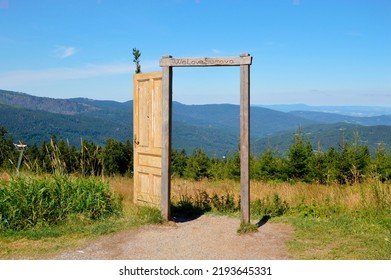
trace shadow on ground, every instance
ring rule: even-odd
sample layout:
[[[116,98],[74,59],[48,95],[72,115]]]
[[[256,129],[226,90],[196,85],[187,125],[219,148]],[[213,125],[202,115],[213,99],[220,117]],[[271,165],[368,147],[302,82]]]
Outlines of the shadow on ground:
[[[187,222],[198,219],[200,217],[205,213],[210,211],[210,209],[206,208],[207,209],[203,208],[195,207],[195,206],[191,204],[181,203],[182,204],[175,205],[171,205],[171,211],[174,222],[178,223],[182,223]]]
[[[177,223],[183,223],[192,221],[197,219],[206,213],[210,211],[210,209],[206,208],[207,209],[203,208],[196,207],[192,204],[186,204],[182,203],[182,204],[175,205],[171,205],[171,209],[172,217],[173,221]],[[266,224],[269,220],[272,217],[269,215],[264,215],[255,225],[259,228]]]
[[[259,228],[266,224],[271,217],[270,215],[264,215],[260,221],[256,223],[256,226]]]

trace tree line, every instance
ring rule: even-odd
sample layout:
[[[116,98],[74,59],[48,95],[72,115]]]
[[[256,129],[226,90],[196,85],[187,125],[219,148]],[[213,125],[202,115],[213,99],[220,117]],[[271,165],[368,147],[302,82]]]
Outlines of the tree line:
[[[23,154],[23,161],[22,168],[34,173],[55,173],[72,174],[76,173],[83,176],[116,175],[122,175],[131,174],[133,170],[133,146],[129,139],[123,143],[111,138],[107,140],[104,146],[98,145],[91,141],[81,139],[79,148],[69,144],[69,142],[63,139],[59,139],[53,134],[49,142],[43,142],[39,147],[36,143],[26,148]],[[16,162],[20,152],[14,147],[14,143],[4,127],[0,127],[0,169],[10,171],[16,168]]]
[[[367,146],[360,143],[358,135],[353,141],[342,141],[338,148],[333,148],[323,151],[320,146],[315,149],[299,130],[293,137],[293,143],[283,155],[277,150],[270,148],[260,155],[250,155],[250,176],[251,180],[304,182],[326,184],[334,183],[351,184],[375,177],[383,181],[391,180],[391,154],[387,152],[383,144],[379,144],[376,151],[372,156]],[[53,173],[58,172],[71,174],[76,173],[84,176],[115,175],[125,175],[132,176],[133,170],[133,144],[129,139],[123,143],[111,138],[107,140],[104,146],[97,145],[91,141],[82,140],[79,149],[62,139],[58,139],[53,135],[49,142],[44,142],[38,147],[35,143],[24,151],[22,168],[39,173]],[[171,158],[171,176],[181,178],[196,180],[208,179],[213,180],[229,179],[240,180],[240,158],[239,151],[230,153],[224,158],[209,157],[202,149],[196,149],[190,155],[184,150],[173,150]],[[11,170],[15,168],[19,153],[15,148],[5,128],[0,127],[0,169],[5,170]]]

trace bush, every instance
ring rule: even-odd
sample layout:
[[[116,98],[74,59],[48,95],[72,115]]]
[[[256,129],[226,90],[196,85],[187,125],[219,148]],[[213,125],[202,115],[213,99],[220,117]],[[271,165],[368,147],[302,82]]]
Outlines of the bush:
[[[187,215],[197,215],[214,210],[221,213],[233,213],[239,211],[239,205],[240,204],[236,203],[234,195],[228,193],[221,195],[214,193],[211,197],[206,191],[201,191],[196,194],[195,199],[190,195],[185,194],[179,197],[179,201],[173,204],[174,212],[181,212]]]
[[[300,204],[296,207],[294,211],[298,213],[300,217],[307,218],[330,218],[338,214],[343,212],[343,206],[337,203],[332,201],[328,196],[324,201],[313,201],[309,204],[306,204],[303,199]]]
[[[178,201],[172,205],[173,212],[177,213],[181,213],[181,215],[188,216],[197,216],[202,214],[211,210],[211,199],[208,194],[208,193],[204,191],[199,191],[196,195],[194,199],[191,195],[184,194],[179,196],[179,201]]]
[[[238,211],[239,209],[239,205],[236,205],[235,200],[233,195],[228,193],[225,195],[218,196],[216,193],[212,196],[211,201],[212,207],[218,211],[224,213],[233,213]]]
[[[270,217],[276,217],[284,215],[289,209],[289,204],[285,201],[283,201],[277,193],[274,193],[271,199],[269,196],[263,199],[257,199],[250,203],[250,210],[253,215],[261,217],[267,216]]]
[[[14,178],[6,185],[0,185],[0,230],[22,230],[40,225],[53,225],[62,223],[72,218],[77,217],[81,219],[95,221],[113,215],[122,213],[122,204],[118,197],[111,192],[108,185],[94,178],[73,178],[66,176],[58,176],[53,178],[32,178],[22,177]]]

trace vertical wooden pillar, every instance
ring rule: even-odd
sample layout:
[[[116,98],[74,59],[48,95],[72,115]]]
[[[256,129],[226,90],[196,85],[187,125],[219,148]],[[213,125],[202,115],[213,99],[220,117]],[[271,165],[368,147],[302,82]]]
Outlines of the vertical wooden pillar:
[[[172,120],[172,66],[167,66],[162,68],[162,135],[162,166],[161,189],[161,212],[164,219],[171,220],[170,194],[171,188],[171,142]],[[166,57],[170,58],[171,56]]]
[[[249,139],[250,131],[250,65],[240,65],[240,168],[241,176],[240,174],[241,188],[241,223],[250,223],[250,212],[249,208],[250,200],[250,179],[249,181],[250,171],[249,165],[250,157],[250,143]],[[242,54],[239,56],[244,57],[249,56],[249,54]]]

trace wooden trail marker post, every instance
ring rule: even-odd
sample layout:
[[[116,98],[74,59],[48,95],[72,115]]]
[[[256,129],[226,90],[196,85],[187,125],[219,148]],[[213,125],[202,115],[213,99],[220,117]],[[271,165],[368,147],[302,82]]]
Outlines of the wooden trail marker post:
[[[168,220],[171,218],[170,205],[171,174],[170,170],[171,154],[172,109],[172,91],[173,67],[199,67],[222,66],[240,66],[240,153],[241,187],[241,223],[250,223],[250,214],[249,207],[250,199],[249,195],[250,191],[249,175],[250,142],[249,140],[250,128],[250,66],[253,58],[248,54],[242,54],[238,57],[221,57],[179,58],[174,58],[171,56],[163,56],[160,61],[160,65],[162,69],[162,161],[161,168],[162,172],[161,177],[161,209],[163,218]]]

